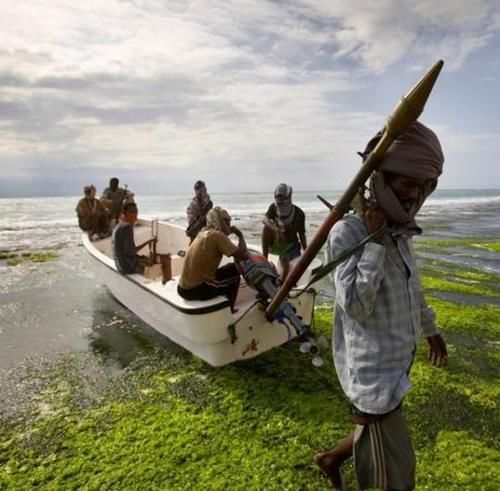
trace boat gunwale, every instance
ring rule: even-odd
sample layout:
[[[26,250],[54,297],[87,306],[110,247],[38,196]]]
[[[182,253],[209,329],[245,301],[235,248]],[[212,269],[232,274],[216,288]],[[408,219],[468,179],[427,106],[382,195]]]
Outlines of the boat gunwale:
[[[141,283],[130,275],[122,274],[117,271],[116,267],[109,265],[95,254],[93,250],[98,251],[96,252],[108,258],[109,257],[97,249],[90,240],[87,234],[83,232],[82,237],[82,241],[87,252],[102,265],[106,267],[121,277],[128,280],[149,293],[152,294],[157,298],[184,314],[197,315],[201,315],[218,311],[230,307],[230,303],[229,300],[224,300],[218,303],[209,305],[208,306],[187,308],[180,306],[172,302]]]

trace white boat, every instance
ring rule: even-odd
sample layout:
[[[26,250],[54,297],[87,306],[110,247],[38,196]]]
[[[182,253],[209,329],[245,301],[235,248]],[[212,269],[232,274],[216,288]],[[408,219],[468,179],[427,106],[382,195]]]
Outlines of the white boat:
[[[159,221],[157,251],[161,255],[171,253],[172,263],[172,279],[163,285],[160,264],[147,269],[144,275],[135,274],[127,275],[120,274],[116,269],[112,253],[111,237],[92,242],[84,232],[82,239],[84,246],[98,266],[99,275],[116,299],[145,322],[162,334],[213,366],[220,366],[239,360],[249,359],[284,343],[297,336],[296,330],[286,320],[269,322],[265,315],[265,309],[254,290],[242,278],[235,306],[236,312],[232,313],[228,299],[222,296],[206,301],[187,301],[178,295],[177,287],[184,260],[182,251],[187,250],[189,241],[182,227]],[[289,302],[305,325],[311,325],[314,307],[315,292],[311,287],[304,291],[313,270],[322,263],[316,258],[291,292]],[[139,219],[134,228],[134,236],[137,245],[152,237],[151,221]],[[277,257],[270,256],[269,260],[277,264]],[[224,257],[225,262],[233,260]],[[142,253],[147,254],[147,248]]]

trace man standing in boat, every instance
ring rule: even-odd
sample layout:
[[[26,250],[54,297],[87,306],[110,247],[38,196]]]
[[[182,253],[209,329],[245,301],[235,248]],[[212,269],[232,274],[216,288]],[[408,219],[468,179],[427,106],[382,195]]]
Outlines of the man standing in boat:
[[[273,254],[278,254],[282,270],[282,280],[286,279],[288,274],[291,261],[301,255],[301,249],[307,248],[307,241],[305,233],[305,214],[300,208],[292,203],[292,188],[286,184],[282,183],[277,186],[274,192],[274,202],[269,207],[263,220],[264,226],[262,233],[262,250],[263,254],[267,259],[270,249]]]
[[[224,255],[239,260],[244,260],[247,256],[247,248],[242,232],[236,227],[231,225],[231,218],[227,211],[217,206],[208,212],[206,219],[207,225],[196,237],[187,251],[178,287],[178,294],[186,300],[207,300],[222,295],[228,296],[233,311],[239,287],[240,275],[234,262],[218,267]],[[235,234],[239,240],[238,247],[228,238],[230,234]]]
[[[186,234],[190,239],[190,243],[194,240],[198,234],[206,225],[206,217],[209,210],[213,208],[213,204],[207,191],[206,184],[200,180],[195,183],[194,187],[195,195],[191,201],[186,211],[187,214],[188,226],[186,230]]]
[[[101,203],[108,209],[112,227],[116,224],[121,215],[123,206],[125,202],[133,202],[134,193],[129,192],[126,188],[119,188],[119,179],[116,177],[112,177],[109,182],[109,187],[105,188],[101,196]]]
[[[336,223],[330,234],[328,248],[330,258],[337,257],[357,244],[368,235],[379,231],[377,238],[337,267],[334,273],[334,286],[336,299],[333,346],[335,367],[342,387],[351,404],[350,418],[357,427],[336,448],[316,455],[314,459],[336,489],[342,489],[341,464],[353,455],[356,475],[360,488],[411,490],[415,484],[415,457],[402,406],[404,396],[411,386],[409,375],[421,333],[426,337],[429,346],[428,359],[439,368],[447,363],[447,349],[435,323],[435,313],[425,304],[411,240],[412,236],[421,232],[415,221],[415,215],[435,188],[444,160],[438,137],[428,128],[417,121],[390,146],[378,170],[371,175],[369,200],[365,201],[363,195],[361,209]],[[380,133],[369,142],[363,155],[367,156],[381,137]]]

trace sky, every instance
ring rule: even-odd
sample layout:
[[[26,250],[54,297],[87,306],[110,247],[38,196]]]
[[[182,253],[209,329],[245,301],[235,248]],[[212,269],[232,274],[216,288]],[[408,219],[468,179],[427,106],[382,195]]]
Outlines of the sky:
[[[0,197],[81,195],[83,185],[94,183],[99,194],[113,175],[137,194],[190,194],[195,180],[204,179],[210,192],[271,192],[278,183],[286,182],[296,190],[340,190],[346,187],[361,163],[356,153],[379,130],[398,101],[439,58],[446,63],[420,119],[438,134],[446,157],[440,188],[500,188],[500,2],[496,0],[290,0],[283,1],[239,0],[0,0]]]

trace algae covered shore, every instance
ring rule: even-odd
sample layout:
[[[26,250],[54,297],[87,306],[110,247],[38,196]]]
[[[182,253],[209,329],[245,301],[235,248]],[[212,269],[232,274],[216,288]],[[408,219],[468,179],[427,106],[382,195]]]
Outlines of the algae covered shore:
[[[44,360],[32,361],[2,372],[2,398],[0,420],[0,489],[145,489],[186,490],[190,489],[319,490],[328,488],[327,482],[312,462],[313,453],[331,447],[352,428],[346,418],[346,403],[335,376],[329,354],[324,367],[315,369],[292,342],[250,361],[216,369],[206,365],[181,348],[158,339],[147,328],[108,298],[89,336],[93,350],[69,350]],[[465,252],[471,258],[475,249],[498,255],[498,242],[488,241],[482,250],[478,239],[454,244],[430,240],[417,242],[417,250],[422,258],[422,276],[429,303],[435,308],[450,349],[450,361],[446,369],[435,369],[426,360],[425,342],[421,344],[411,375],[414,385],[406,400],[406,412],[412,431],[418,461],[417,489],[438,490],[496,490],[500,481],[500,423],[498,378],[500,371],[500,280],[498,272],[454,263],[456,256]],[[331,306],[326,304],[316,310],[316,330],[331,339]],[[39,275],[57,275],[65,254],[37,266]],[[346,466],[346,479],[355,490],[352,466]],[[12,268],[28,267],[25,262]]]

